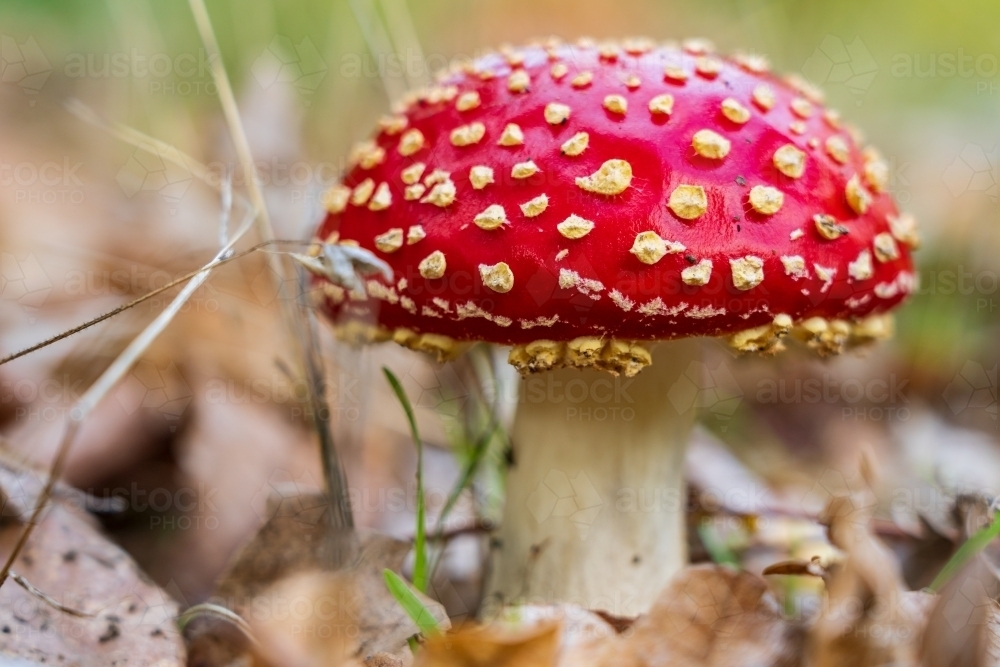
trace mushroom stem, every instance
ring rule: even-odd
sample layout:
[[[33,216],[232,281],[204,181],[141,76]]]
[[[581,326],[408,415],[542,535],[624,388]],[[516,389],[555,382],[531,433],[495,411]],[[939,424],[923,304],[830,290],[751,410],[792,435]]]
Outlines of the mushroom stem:
[[[647,611],[664,585],[686,563],[684,457],[686,444],[693,425],[694,408],[683,406],[680,413],[668,398],[668,392],[698,353],[698,341],[686,340],[660,344],[653,352],[653,363],[633,378],[617,378],[596,370],[566,369],[522,378],[520,400],[512,432],[513,462],[509,470],[503,522],[492,548],[492,562],[484,608],[486,614],[504,604],[523,602],[566,602],[623,616],[634,616]]]

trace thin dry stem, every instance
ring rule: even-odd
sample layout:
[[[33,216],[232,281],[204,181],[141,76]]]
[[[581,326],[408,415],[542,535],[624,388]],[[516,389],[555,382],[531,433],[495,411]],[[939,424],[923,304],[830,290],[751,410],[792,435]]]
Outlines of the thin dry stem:
[[[258,214],[258,229],[263,241],[274,240],[273,229],[247,137],[204,0],[188,0],[212,68],[213,77],[232,140],[247,178],[249,193]],[[344,527],[353,527],[353,518],[346,500],[343,471],[327,423],[315,417],[313,423],[319,437],[331,507],[332,519],[341,521]],[[299,354],[294,355],[303,361],[304,376],[308,377],[322,371],[311,367],[315,362],[315,353],[308,346],[313,339],[307,323],[288,298],[285,266],[279,257],[273,256],[269,262],[278,280],[280,306],[292,335],[291,343]],[[322,397],[308,396],[311,404],[321,401]],[[306,383],[311,395],[315,392],[314,383]],[[335,475],[328,474],[335,469]]]
[[[46,604],[60,611],[76,617],[84,618],[93,617],[95,614],[78,610],[60,603],[56,600],[36,587],[22,575],[12,570],[9,573],[10,579],[25,589],[28,593],[42,601]]]
[[[194,276],[163,312],[158,315],[129,345],[75,403],[69,412],[69,421],[66,431],[51,465],[46,482],[35,508],[0,572],[0,587],[6,582],[13,564],[39,521],[51,495],[56,482],[60,478],[67,457],[80,426],[96,406],[142,356],[152,343],[166,328],[188,300],[207,281],[212,269],[211,265],[230,254],[234,245],[252,228],[256,212],[251,210],[246,216],[230,242],[221,250],[210,263]]]

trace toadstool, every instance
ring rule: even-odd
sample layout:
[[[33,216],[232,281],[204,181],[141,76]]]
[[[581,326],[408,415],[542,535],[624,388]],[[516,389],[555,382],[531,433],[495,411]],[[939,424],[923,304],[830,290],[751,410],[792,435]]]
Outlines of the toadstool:
[[[488,593],[494,603],[526,598],[568,602],[629,616],[646,610],[669,577],[685,563],[682,460],[693,417],[674,408],[666,394],[696,352],[689,338],[720,337],[739,352],[777,353],[788,335],[824,356],[889,335],[889,312],[916,288],[910,251],[918,244],[912,218],[899,213],[887,189],[887,165],[825,106],[819,91],[800,79],[775,77],[762,57],[716,57],[703,39],[665,47],[639,40],[622,45],[549,42],[484,57],[445,72],[438,86],[407,97],[356,152],[343,182],[333,186],[317,240],[366,248],[392,268],[394,278],[370,277],[361,291],[323,283],[323,308],[352,337],[392,341],[448,360],[477,340],[511,347],[509,360],[525,377],[513,431],[513,453],[504,518],[495,546]],[[627,415],[597,417],[601,407],[631,410]],[[540,372],[541,392],[524,384]],[[576,399],[567,392],[574,381],[582,381]],[[640,501],[620,503],[624,493]],[[618,375],[619,390],[606,382]]]

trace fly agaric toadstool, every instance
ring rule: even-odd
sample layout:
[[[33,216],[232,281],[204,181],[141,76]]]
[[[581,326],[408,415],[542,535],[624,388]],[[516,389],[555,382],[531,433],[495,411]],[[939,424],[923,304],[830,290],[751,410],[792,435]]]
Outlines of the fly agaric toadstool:
[[[617,395],[590,390],[574,406],[581,412],[618,402],[630,418],[573,419],[551,390],[522,395],[512,435],[514,449],[504,519],[495,548],[489,592],[494,603],[522,598],[567,601],[624,615],[643,612],[686,558],[681,468],[692,416],[673,409],[666,394],[695,353],[687,337],[722,337],[738,351],[777,352],[787,334],[824,355],[889,335],[892,326],[886,313],[915,288],[910,250],[918,243],[912,218],[899,214],[887,189],[887,166],[805,81],[773,76],[761,56],[718,57],[704,40],[657,46],[643,40],[599,45],[585,40],[573,45],[550,41],[518,50],[509,49],[451,68],[435,88],[412,95],[383,120],[376,136],[353,151],[349,172],[326,195],[327,216],[317,235],[322,242],[367,248],[391,267],[394,279],[370,278],[361,291],[323,282],[324,309],[354,338],[390,340],[446,360],[475,340],[511,346],[509,361],[525,375],[548,370],[552,389],[582,377],[592,389],[609,373],[630,378],[652,363]],[[653,497],[652,507],[621,506],[616,499],[624,490]],[[547,520],[552,513],[575,513],[576,522]]]

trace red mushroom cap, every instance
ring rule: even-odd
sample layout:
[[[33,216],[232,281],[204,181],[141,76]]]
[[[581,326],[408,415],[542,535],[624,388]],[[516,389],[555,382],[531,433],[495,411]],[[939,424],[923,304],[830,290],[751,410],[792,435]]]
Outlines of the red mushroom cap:
[[[511,361],[527,371],[565,364],[588,365],[642,348],[633,342],[693,336],[728,336],[737,349],[767,351],[780,348],[779,338],[790,331],[824,353],[889,333],[885,314],[914,289],[916,279],[910,254],[917,241],[912,218],[899,214],[887,189],[888,167],[873,148],[859,149],[859,137],[822,104],[821,93],[805,82],[772,76],[760,56],[717,57],[699,40],[679,48],[636,41],[620,45],[550,43],[485,56],[444,76],[439,87],[417,94],[383,122],[377,136],[354,150],[348,175],[325,195],[328,214],[318,233],[321,240],[367,248],[393,268],[394,280],[368,279],[366,295],[326,285],[324,306],[335,319],[369,322],[377,336],[447,355],[452,341],[484,341],[516,345]],[[608,362],[609,370],[630,372],[630,366]]]

